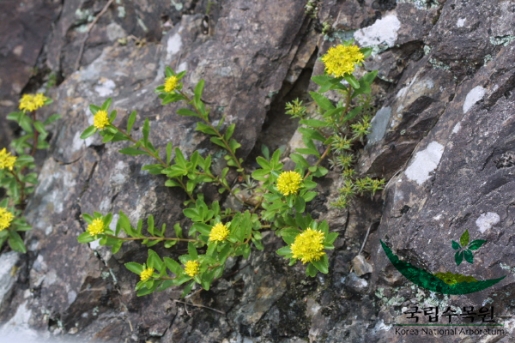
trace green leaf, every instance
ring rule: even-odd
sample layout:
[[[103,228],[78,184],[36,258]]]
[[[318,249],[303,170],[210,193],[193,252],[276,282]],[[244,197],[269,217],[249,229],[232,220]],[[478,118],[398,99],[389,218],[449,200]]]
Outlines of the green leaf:
[[[309,128],[299,128],[298,131],[303,135],[303,139],[305,137],[311,139],[317,140],[321,142],[324,142],[326,139],[321,133],[313,129]]]
[[[472,264],[473,262],[473,253],[469,250],[464,250],[463,253],[464,259],[468,262]]]
[[[317,273],[318,272],[316,267],[311,263],[307,266],[306,270],[306,274],[311,277],[315,277]]]
[[[51,124],[57,120],[61,118],[62,117],[58,114],[53,114],[50,116],[43,122],[45,126],[47,126]]]
[[[140,275],[143,270],[144,270],[144,266],[135,262],[129,262],[124,264],[127,269],[132,272],[138,275]]]
[[[283,256],[290,257],[292,253],[291,250],[290,246],[284,246],[276,251],[277,254],[281,256]]]
[[[100,107],[92,104],[88,106],[90,107],[89,108],[92,114],[94,115],[102,108]]]
[[[9,231],[9,234],[8,243],[12,250],[22,253],[26,253],[26,249],[22,239],[19,234],[15,231]]]
[[[80,137],[81,139],[85,139],[91,136],[96,133],[97,129],[93,126],[89,126],[86,130],[83,131]]]
[[[177,275],[183,274],[182,273],[182,268],[179,263],[172,259],[168,257],[164,257],[164,262],[167,268],[173,273]]]
[[[176,113],[179,115],[183,116],[187,116],[198,117],[200,116],[195,112],[191,110],[184,108],[179,108]]]
[[[77,238],[78,243],[87,243],[91,242],[95,240],[95,238],[88,233],[90,232],[85,232],[81,234],[80,234]]]
[[[308,161],[302,156],[299,154],[295,154],[295,153],[290,155],[291,160],[296,164],[296,169],[297,167],[304,168],[308,168],[310,165]]]
[[[8,114],[6,118],[13,121],[19,122],[20,117],[24,115],[24,113],[22,112],[12,112]]]
[[[463,251],[459,251],[455,253],[455,262],[458,267],[462,262],[463,260]]]
[[[464,247],[468,245],[470,237],[468,229],[461,235],[460,239],[460,243],[462,247]]]
[[[129,135],[131,131],[136,120],[137,111],[132,111],[129,116],[127,124],[127,132]]]
[[[143,142],[147,142],[150,140],[148,140],[150,129],[150,123],[147,117],[144,122],[143,129],[142,128],[143,138]]]
[[[297,212],[302,213],[305,211],[305,207],[306,203],[304,198],[299,196],[296,199],[294,206]]]
[[[316,92],[310,92],[310,94],[313,99],[321,109],[325,110],[325,111],[334,109],[335,108],[331,101],[327,98],[321,94]]]
[[[176,223],[174,226],[174,231],[176,235],[177,238],[183,238],[182,228],[181,227],[179,223]]]
[[[300,123],[308,126],[313,128],[326,127],[330,125],[325,121],[312,119],[311,119],[302,119],[304,120],[300,120]]]
[[[486,240],[473,240],[468,247],[469,250],[476,250],[480,248],[483,244],[487,242]]]
[[[224,133],[224,138],[227,140],[229,140],[232,136],[234,132],[236,126],[235,124],[231,124],[226,130],[225,135]]]
[[[314,265],[317,270],[324,274],[327,274],[328,272],[329,264],[327,254],[324,254],[320,259],[316,261],[312,261],[311,264]]]
[[[359,83],[354,76],[355,75],[350,74],[346,74],[344,77],[345,80],[356,90],[360,88],[360,84]]]
[[[201,79],[196,86],[194,92],[194,103],[197,108],[200,106],[201,101],[201,97],[203,92],[205,81],[202,79]]]
[[[199,131],[212,136],[216,136],[217,134],[216,130],[204,123],[200,122],[198,122],[195,130],[198,131]]]
[[[153,215],[150,215],[147,219],[147,231],[153,236],[155,235],[154,224],[154,219]]]
[[[357,106],[347,113],[347,115],[343,118],[343,122],[347,122],[353,120],[356,116],[362,112],[362,108],[361,106]]]
[[[109,107],[110,108],[112,101],[112,100],[113,99],[109,98],[102,104],[101,109],[107,111],[108,111]]]
[[[174,73],[172,69],[168,66],[166,66],[165,71],[165,75],[167,78],[174,75]]]
[[[461,248],[460,244],[457,242],[453,240],[452,241],[452,248],[455,250],[457,250]]]
[[[188,245],[188,254],[193,260],[197,260],[198,258],[197,250],[192,242],[189,242]]]
[[[305,202],[308,202],[312,200],[316,197],[317,193],[318,192],[309,191],[302,195],[302,198],[303,196]]]
[[[128,147],[119,150],[120,153],[132,156],[147,154],[146,152],[132,147]]]
[[[181,292],[181,297],[183,298],[190,293],[193,287],[194,283],[194,281],[191,282],[185,286],[182,293]]]
[[[43,134],[44,132],[45,134],[45,129],[43,123],[37,120],[33,122],[34,127],[38,132]]]
[[[164,268],[164,263],[156,252],[151,249],[148,249],[148,252],[147,265],[156,269],[159,270],[160,273],[163,268]]]

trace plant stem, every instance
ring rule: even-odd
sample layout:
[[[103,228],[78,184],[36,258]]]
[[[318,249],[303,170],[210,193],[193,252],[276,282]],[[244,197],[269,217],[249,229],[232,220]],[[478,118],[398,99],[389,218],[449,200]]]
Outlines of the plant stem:
[[[246,176],[245,175],[244,169],[239,160],[236,156],[234,152],[225,138],[216,127],[214,127],[208,119],[204,117],[199,109],[195,105],[192,100],[187,94],[182,91],[178,91],[186,100],[190,105],[192,105],[198,115],[198,118],[202,119],[210,128],[214,130],[219,139],[221,139],[225,146],[225,148],[230,154],[232,159],[238,167],[239,172],[242,176]]]
[[[39,135],[39,130],[38,132],[33,124],[33,136],[34,134],[33,141],[33,145],[31,151],[31,156],[35,157],[34,156],[36,152],[38,143]],[[34,111],[31,113],[33,122],[32,125],[36,120],[36,112]]]

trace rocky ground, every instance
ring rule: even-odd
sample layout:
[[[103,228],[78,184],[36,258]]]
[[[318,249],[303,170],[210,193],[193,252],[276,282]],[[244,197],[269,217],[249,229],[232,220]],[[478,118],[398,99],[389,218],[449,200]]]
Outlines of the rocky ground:
[[[38,155],[41,180],[25,212],[34,229],[25,236],[29,252],[23,255],[4,249],[0,257],[0,336],[23,335],[25,341],[162,342],[510,342],[514,332],[515,253],[513,228],[515,216],[515,120],[512,112],[515,102],[515,6],[511,1],[433,0],[311,0],[316,13],[306,11],[306,0],[200,0],[112,1],[89,32],[90,25],[109,2],[97,0],[9,0],[0,2],[0,147],[6,146],[18,129],[5,121],[5,115],[15,109],[21,93],[45,90],[55,101],[42,115],[63,114],[53,129],[49,153]],[[274,253],[283,243],[270,235],[264,237],[265,253],[255,253],[247,260],[234,260],[232,270],[208,292],[198,292],[182,300],[178,288],[137,299],[133,290],[138,278],[123,267],[124,262],[145,260],[146,249],[130,244],[114,255],[100,246],[77,244],[77,237],[85,228],[81,213],[125,211],[134,222],[153,213],[158,224],[182,221],[182,193],[163,186],[163,179],[140,171],[148,159],[119,156],[120,144],[103,145],[97,137],[82,142],[80,132],[90,124],[89,103],[100,104],[110,96],[121,118],[134,109],[139,113],[138,127],[148,117],[155,145],[164,146],[169,140],[187,152],[213,148],[194,130],[194,121],[176,115],[174,106],[161,106],[153,90],[163,82],[165,66],[187,71],[185,88],[206,79],[205,100],[217,115],[224,114],[237,125],[236,137],[242,144],[242,157],[253,156],[262,142],[273,148],[288,145],[297,125],[283,114],[284,102],[307,94],[314,86],[308,79],[324,71],[318,57],[336,42],[353,37],[361,45],[375,48],[364,68],[380,70],[374,89],[378,106],[371,133],[356,165],[360,174],[388,179],[382,197],[355,199],[346,211],[330,207],[341,181],[337,172],[320,181],[319,194],[307,209],[341,234],[330,257],[330,274],[307,278],[301,265],[291,267]],[[486,306],[494,306],[496,321],[503,324],[504,335],[403,335],[396,331],[395,323],[410,323],[402,312],[411,307]],[[417,287],[394,269],[381,248],[380,239],[410,263],[434,272],[451,271],[486,279],[507,276],[494,287],[468,295],[441,295]],[[468,229],[472,238],[488,240],[474,255],[474,264],[455,265],[451,242]],[[369,228],[370,234],[361,255],[356,258]]]

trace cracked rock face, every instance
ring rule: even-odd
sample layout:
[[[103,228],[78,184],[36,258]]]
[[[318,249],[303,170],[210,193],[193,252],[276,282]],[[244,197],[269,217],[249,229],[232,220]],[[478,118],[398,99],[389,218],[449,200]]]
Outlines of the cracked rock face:
[[[513,114],[515,75],[515,33],[513,29],[513,5],[508,1],[481,2],[446,0],[378,0],[320,1],[317,20],[304,13],[305,1],[162,1],[114,2],[89,33],[77,71],[75,67],[87,28],[106,3],[102,1],[39,1],[27,7],[0,4],[0,26],[8,24],[14,29],[0,38],[0,107],[7,113],[17,105],[15,99],[23,90],[34,92],[41,86],[27,68],[44,67],[58,74],[59,86],[49,91],[55,103],[42,114],[61,113],[63,117],[54,128],[49,155],[41,166],[38,186],[25,212],[34,229],[26,235],[27,256],[3,252],[0,288],[0,334],[55,339],[59,335],[74,341],[156,342],[413,342],[412,337],[396,336],[393,324],[406,319],[401,310],[414,304],[446,306],[493,305],[498,316],[512,316],[515,262],[512,242],[515,147]],[[304,81],[310,73],[320,74],[324,68],[316,58],[339,39],[353,38],[376,51],[364,68],[379,70],[379,79],[374,86],[378,107],[371,134],[355,168],[363,175],[388,179],[382,200],[357,198],[346,211],[337,211],[328,204],[337,197],[342,181],[337,172],[330,172],[318,187],[319,195],[307,209],[340,234],[330,255],[331,274],[306,279],[302,264],[290,267],[274,253],[283,243],[271,235],[264,234],[265,254],[253,253],[248,260],[232,260],[224,278],[218,281],[209,292],[195,292],[185,301],[177,288],[137,299],[133,290],[138,277],[126,270],[122,263],[146,260],[146,249],[136,244],[125,245],[115,256],[95,242],[80,246],[75,239],[85,228],[81,213],[125,211],[133,223],[153,213],[158,225],[184,221],[181,205],[185,195],[164,185],[164,179],[140,170],[150,159],[120,156],[121,143],[103,145],[97,136],[82,142],[79,134],[93,121],[87,105],[101,103],[110,96],[122,126],[131,110],[139,111],[134,133],[139,136],[144,118],[149,118],[154,146],[163,147],[169,141],[187,152],[212,153],[215,162],[221,156],[195,128],[193,120],[175,115],[176,106],[161,106],[153,90],[163,82],[165,66],[189,71],[183,82],[186,90],[204,78],[206,83],[204,98],[215,119],[225,115],[228,122],[237,124],[236,137],[242,144],[241,158],[249,155],[258,141],[273,147],[287,144],[291,130],[276,110],[289,94],[314,88]],[[417,288],[392,267],[381,248],[381,238],[403,259],[430,272],[452,272],[488,279],[507,275],[502,282],[484,291],[460,296],[443,296]],[[488,241],[474,253],[474,262],[456,266],[451,240],[457,241],[466,229],[473,239]],[[0,119],[0,149],[13,133]],[[325,20],[332,24],[332,34],[323,40],[318,29]],[[509,320],[504,324],[508,335],[497,342],[508,342],[515,326]],[[35,22],[28,19],[37,8],[41,15]],[[175,256],[173,252],[157,247],[158,253]],[[459,336],[446,338],[448,342],[462,342]],[[361,250],[368,229],[371,234]]]

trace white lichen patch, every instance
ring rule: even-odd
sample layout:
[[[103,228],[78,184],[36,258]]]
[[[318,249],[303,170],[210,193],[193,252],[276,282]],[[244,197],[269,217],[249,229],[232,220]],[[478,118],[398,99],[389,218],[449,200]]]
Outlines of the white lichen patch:
[[[467,95],[463,104],[463,113],[466,113],[472,106],[483,98],[486,92],[486,89],[481,86],[477,86],[472,89],[471,89]]]
[[[103,77],[100,81],[99,79],[99,85],[95,86],[94,90],[102,97],[106,97],[112,95],[116,86],[115,82],[109,79],[105,79]]]
[[[113,172],[110,177],[110,183],[114,185],[122,185],[126,182],[128,178],[128,174],[127,173],[129,169],[129,167],[126,163],[122,161],[118,161],[115,166]]]
[[[458,18],[457,22],[456,26],[457,24],[457,27],[462,28],[460,27],[464,27],[466,20],[466,18]]]
[[[126,32],[124,30],[121,26],[114,22],[111,22],[106,28],[107,36],[110,41],[115,41],[126,36]]]
[[[183,61],[185,62],[181,62],[177,68],[176,72],[178,73],[184,71],[188,70],[187,69],[187,62]]]
[[[182,46],[182,40],[180,34],[177,32],[170,37],[169,38],[167,42],[167,48],[166,46],[168,57],[170,57],[176,54],[181,50]]]
[[[434,171],[437,167],[439,163],[442,156],[444,150],[444,146],[437,142],[433,141],[428,145],[426,149],[421,151],[417,152],[412,162],[406,170],[405,174],[409,180],[417,182],[418,185],[421,185],[430,178],[430,173]]]
[[[389,14],[382,18],[383,19],[376,20],[374,24],[359,30],[354,33],[354,38],[361,46],[370,47],[382,45],[386,45],[388,47],[394,46],[398,36],[398,30],[400,29],[401,23],[395,14]]]
[[[85,143],[83,142],[85,141],[80,138],[81,132],[77,131],[74,136],[73,138],[72,147],[72,151],[75,152],[81,149],[82,149]]]
[[[72,291],[68,292],[67,296],[68,300],[68,303],[71,304],[74,302],[77,297],[77,293],[75,291],[71,290]]]
[[[477,219],[475,223],[481,233],[483,233],[491,228],[500,222],[500,217],[497,213],[493,212],[488,212],[480,215]]]
[[[452,133],[458,133],[461,128],[461,124],[459,123],[457,123],[454,127],[452,131]]]

